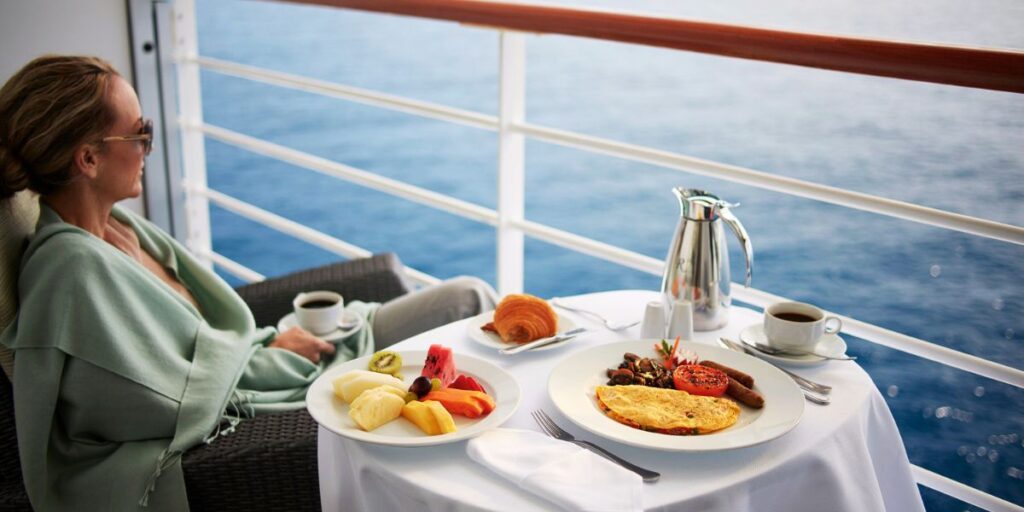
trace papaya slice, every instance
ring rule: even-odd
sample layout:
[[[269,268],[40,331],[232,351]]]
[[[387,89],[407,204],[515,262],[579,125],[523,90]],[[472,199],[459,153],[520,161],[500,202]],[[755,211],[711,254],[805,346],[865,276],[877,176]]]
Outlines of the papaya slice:
[[[435,400],[441,403],[443,407],[453,414],[457,414],[471,418],[475,418],[493,411],[495,404],[492,398],[482,392],[450,388],[445,388],[432,391],[422,398],[425,400]]]

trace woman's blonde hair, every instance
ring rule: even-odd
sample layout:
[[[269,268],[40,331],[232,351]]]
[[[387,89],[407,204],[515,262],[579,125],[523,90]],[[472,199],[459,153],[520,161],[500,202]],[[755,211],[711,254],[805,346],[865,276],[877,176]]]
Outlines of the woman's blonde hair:
[[[0,199],[5,199],[26,188],[44,195],[58,190],[75,178],[73,163],[74,153],[80,144],[99,139],[114,123],[114,113],[107,100],[108,90],[117,72],[109,63],[96,57],[47,55],[34,59],[8,80],[0,90]]]

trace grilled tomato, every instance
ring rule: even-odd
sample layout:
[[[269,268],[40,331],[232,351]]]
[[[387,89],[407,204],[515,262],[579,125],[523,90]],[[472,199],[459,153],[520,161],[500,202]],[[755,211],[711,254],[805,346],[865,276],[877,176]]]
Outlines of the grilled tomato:
[[[675,389],[685,391],[694,395],[719,397],[725,393],[729,384],[729,376],[720,370],[700,365],[679,365],[673,372],[673,381]]]

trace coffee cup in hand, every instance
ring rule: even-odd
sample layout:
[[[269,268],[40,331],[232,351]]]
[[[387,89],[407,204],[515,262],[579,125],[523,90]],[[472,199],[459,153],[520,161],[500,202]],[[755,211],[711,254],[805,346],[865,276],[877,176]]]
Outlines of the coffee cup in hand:
[[[774,304],[767,308],[764,315],[764,331],[770,345],[778,348],[811,351],[823,335],[839,333],[843,324],[837,316],[827,316],[823,310],[809,304],[797,302],[783,302]]]
[[[344,300],[342,295],[329,291],[312,291],[298,294],[293,301],[293,307],[299,326],[317,335],[327,334],[337,329],[344,309]]]

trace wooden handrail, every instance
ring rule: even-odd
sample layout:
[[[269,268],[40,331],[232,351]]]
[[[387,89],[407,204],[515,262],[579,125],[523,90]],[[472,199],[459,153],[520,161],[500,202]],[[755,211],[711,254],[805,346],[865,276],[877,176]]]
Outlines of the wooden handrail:
[[[796,32],[586,9],[511,3],[481,0],[282,0],[293,3],[310,4],[436,19],[528,32],[561,34],[675,49],[754,60],[918,81],[1019,93],[1024,93],[1024,51],[1016,50],[905,42]]]

